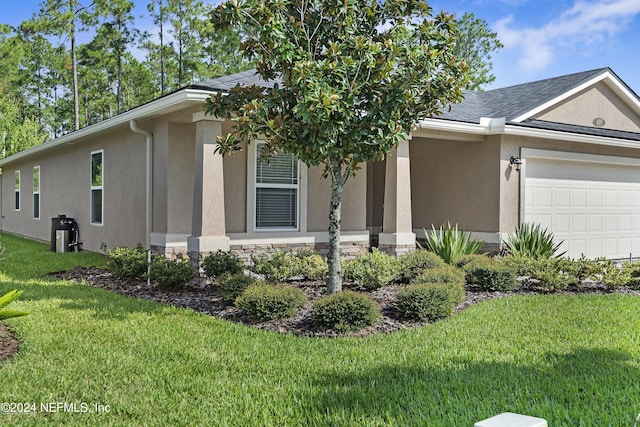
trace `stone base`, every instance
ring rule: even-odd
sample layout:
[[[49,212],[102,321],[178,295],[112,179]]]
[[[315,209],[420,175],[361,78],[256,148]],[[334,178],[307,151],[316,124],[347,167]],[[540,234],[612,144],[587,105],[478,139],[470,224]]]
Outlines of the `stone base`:
[[[380,244],[378,247],[380,251],[395,256],[399,256],[416,250],[416,245],[384,245]]]
[[[380,233],[378,237],[378,248],[382,251],[395,256],[410,252],[416,249],[416,235],[413,233]]]
[[[181,256],[187,256],[188,252],[188,248],[186,246],[182,247],[177,247],[173,246],[169,247],[153,245],[151,247],[151,251],[156,254],[162,255],[170,259],[176,259]]]
[[[329,243],[269,243],[267,244],[253,244],[231,245],[230,250],[247,264],[251,264],[251,254],[271,253],[276,251],[287,252],[315,251],[327,256],[329,250]],[[341,242],[341,255],[348,260],[367,253],[369,249],[369,241],[355,241],[353,242]]]

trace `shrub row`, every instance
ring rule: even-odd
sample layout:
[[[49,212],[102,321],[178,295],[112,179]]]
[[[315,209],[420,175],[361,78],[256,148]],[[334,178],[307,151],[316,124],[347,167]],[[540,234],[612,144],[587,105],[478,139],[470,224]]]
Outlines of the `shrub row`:
[[[134,248],[118,247],[113,250],[108,252],[108,259],[107,264],[109,269],[115,277],[122,280],[127,279],[146,279],[147,277],[154,283],[163,288],[174,288],[190,281],[195,277],[195,270],[190,264],[189,260],[180,258],[173,260],[168,259],[162,256],[153,255],[149,266],[147,252],[140,243]]]

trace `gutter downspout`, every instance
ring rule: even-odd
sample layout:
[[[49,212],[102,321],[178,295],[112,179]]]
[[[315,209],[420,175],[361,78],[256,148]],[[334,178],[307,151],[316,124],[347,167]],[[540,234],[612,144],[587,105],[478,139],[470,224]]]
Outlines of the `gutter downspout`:
[[[146,203],[146,248],[150,250],[151,248],[151,238],[153,214],[153,199],[152,201],[153,193],[153,134],[138,127],[136,121],[132,119],[129,123],[130,124],[130,128],[133,132],[146,136],[146,195],[145,199]]]

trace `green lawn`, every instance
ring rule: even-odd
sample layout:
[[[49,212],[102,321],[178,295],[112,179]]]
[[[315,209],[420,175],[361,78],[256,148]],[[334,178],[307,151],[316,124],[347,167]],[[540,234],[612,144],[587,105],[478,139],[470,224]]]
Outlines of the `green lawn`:
[[[221,321],[202,314],[43,277],[46,272],[67,269],[73,266],[105,263],[98,254],[49,254],[48,246],[5,235],[1,239],[7,249],[0,264],[0,294],[18,287],[25,293],[11,308],[30,310],[31,315],[6,321],[24,343],[18,355],[0,367],[0,402],[36,403],[36,413],[0,414],[0,425],[199,425],[208,426],[389,425],[472,426],[474,422],[505,411],[523,413],[548,419],[550,426],[632,426],[640,411],[640,298],[632,296],[553,295],[504,298],[477,304],[445,322],[392,334],[365,338],[322,339],[287,336]],[[78,412],[45,413],[39,405],[51,402],[76,403]],[[96,413],[94,405],[108,405],[109,412]]]

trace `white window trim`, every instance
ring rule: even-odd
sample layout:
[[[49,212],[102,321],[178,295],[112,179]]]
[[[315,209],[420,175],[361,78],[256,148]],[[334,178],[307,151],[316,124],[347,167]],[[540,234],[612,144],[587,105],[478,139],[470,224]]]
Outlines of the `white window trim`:
[[[21,209],[22,204],[21,191],[21,171],[17,169],[14,173],[14,210],[16,211],[20,211]],[[18,201],[17,208],[15,205],[16,195],[16,193],[18,197]],[[17,177],[18,184],[18,188],[16,190],[15,185],[15,181]]]
[[[297,228],[256,228],[256,199],[257,151],[259,143],[264,142],[264,140],[256,140],[251,143],[247,153],[247,222],[246,227],[247,233],[295,232],[307,232],[307,187],[308,167],[302,162],[298,160],[298,181],[297,188],[298,194],[297,217]],[[266,184],[262,184],[261,187],[266,188],[292,188],[292,185]]]
[[[41,169],[39,165],[33,167],[33,200],[34,204],[33,209],[33,214],[34,212],[33,219],[36,220],[40,220],[41,216],[41,201],[40,197],[41,189]],[[38,195],[38,217],[35,216],[35,195]],[[38,172],[38,188],[36,192],[35,183],[36,169]]]
[[[104,220],[104,191],[105,169],[104,164],[105,166],[104,149],[99,149],[101,150],[92,151],[89,158],[90,168],[89,181],[90,179],[90,192],[89,196],[90,206],[90,221],[91,225],[98,226],[103,226],[105,221]],[[94,186],[92,180],[93,155],[99,153],[101,154],[102,162],[102,185],[98,186]],[[93,196],[92,194],[94,190],[101,190],[101,202],[102,214],[101,216],[102,222],[93,222],[94,215]]]

